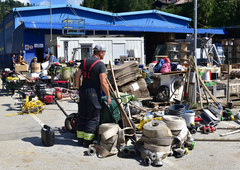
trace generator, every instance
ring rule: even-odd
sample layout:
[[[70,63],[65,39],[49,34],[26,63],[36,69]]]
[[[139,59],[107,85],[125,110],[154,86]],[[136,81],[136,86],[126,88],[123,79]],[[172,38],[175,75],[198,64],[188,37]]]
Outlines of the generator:
[[[54,103],[54,99],[56,94],[56,89],[51,87],[47,86],[47,84],[43,83],[41,84],[36,85],[36,91],[40,100],[47,104],[51,104]]]

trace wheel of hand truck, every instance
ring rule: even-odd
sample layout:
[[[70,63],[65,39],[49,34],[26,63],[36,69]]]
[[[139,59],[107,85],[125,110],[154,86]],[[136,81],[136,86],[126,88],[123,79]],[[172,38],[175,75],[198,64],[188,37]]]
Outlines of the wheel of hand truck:
[[[76,134],[76,130],[78,125],[79,119],[78,113],[73,113],[69,115],[68,116],[65,120],[65,128],[71,133],[72,133]]]

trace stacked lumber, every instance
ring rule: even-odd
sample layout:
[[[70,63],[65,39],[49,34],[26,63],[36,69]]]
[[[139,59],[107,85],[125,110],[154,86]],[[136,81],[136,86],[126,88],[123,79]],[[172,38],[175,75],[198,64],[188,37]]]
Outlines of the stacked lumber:
[[[149,97],[149,91],[148,91],[146,83],[144,79],[140,78],[142,76],[141,74],[141,70],[136,62],[132,61],[130,61],[118,66],[115,65],[115,67],[113,69],[117,85],[120,91],[125,93],[126,92],[129,94],[135,95],[137,97]],[[112,76],[110,70],[108,73],[108,77],[112,77],[110,79],[111,84],[114,84]]]

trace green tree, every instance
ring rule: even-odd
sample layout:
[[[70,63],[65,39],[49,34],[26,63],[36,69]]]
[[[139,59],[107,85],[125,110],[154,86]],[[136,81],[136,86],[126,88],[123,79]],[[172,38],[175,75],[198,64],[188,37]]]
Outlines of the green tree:
[[[103,10],[107,11],[108,9],[108,0],[95,0],[93,8],[94,6],[95,9],[99,9],[105,11]]]
[[[95,0],[85,0],[82,2],[82,6],[92,8],[94,8],[94,4]]]
[[[216,2],[215,6],[214,7],[214,14],[212,17],[211,25],[214,27],[225,26],[235,25],[239,25],[240,23],[239,19],[240,15],[240,4],[239,0],[215,0]]]
[[[203,0],[198,0],[198,2],[197,17],[198,23],[200,23],[205,26],[209,26],[207,27],[211,26],[209,25],[214,14],[214,12],[215,0],[207,0],[209,1]]]
[[[240,1],[238,0],[198,0],[198,8],[197,13],[198,11],[197,18],[198,26],[199,28],[204,27],[218,27],[235,25],[239,25],[240,23],[239,16],[240,18]],[[161,10],[163,11],[183,16],[191,18],[193,21],[194,15],[194,13],[193,8],[194,10],[193,2],[189,2],[184,4],[180,6],[170,5],[166,8]]]
[[[24,3],[19,2],[21,1],[8,0],[2,1],[0,0],[0,7],[1,5],[0,14],[0,22],[2,22],[3,18],[8,14],[4,11],[9,11],[13,8],[18,7],[23,7],[25,6]],[[33,6],[34,4],[32,5],[28,3],[26,6]]]
[[[4,3],[1,2],[1,7],[0,16],[0,20],[1,22],[5,14],[5,8]]]
[[[106,11],[114,12],[115,13],[124,12],[137,11],[151,9],[151,6],[147,5],[153,0],[135,0],[131,1],[127,0],[90,0],[84,0],[81,6],[83,6],[91,8],[98,9]]]
[[[178,6],[174,5],[170,5],[166,8],[162,9],[156,8],[159,10],[170,13],[186,17],[193,19],[194,13],[193,2],[189,2],[187,3],[186,3],[182,5]],[[190,23],[190,27],[193,27],[192,23]]]

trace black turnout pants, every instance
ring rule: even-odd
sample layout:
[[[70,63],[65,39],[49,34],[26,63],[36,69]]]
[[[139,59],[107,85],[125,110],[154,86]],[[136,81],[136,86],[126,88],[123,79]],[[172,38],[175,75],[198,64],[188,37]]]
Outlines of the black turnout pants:
[[[80,101],[78,106],[79,114],[79,121],[77,129],[77,137],[80,138],[84,138],[84,140],[92,140],[96,129],[99,124],[101,107],[101,94],[99,89],[93,88],[85,88],[83,86],[80,92]]]

